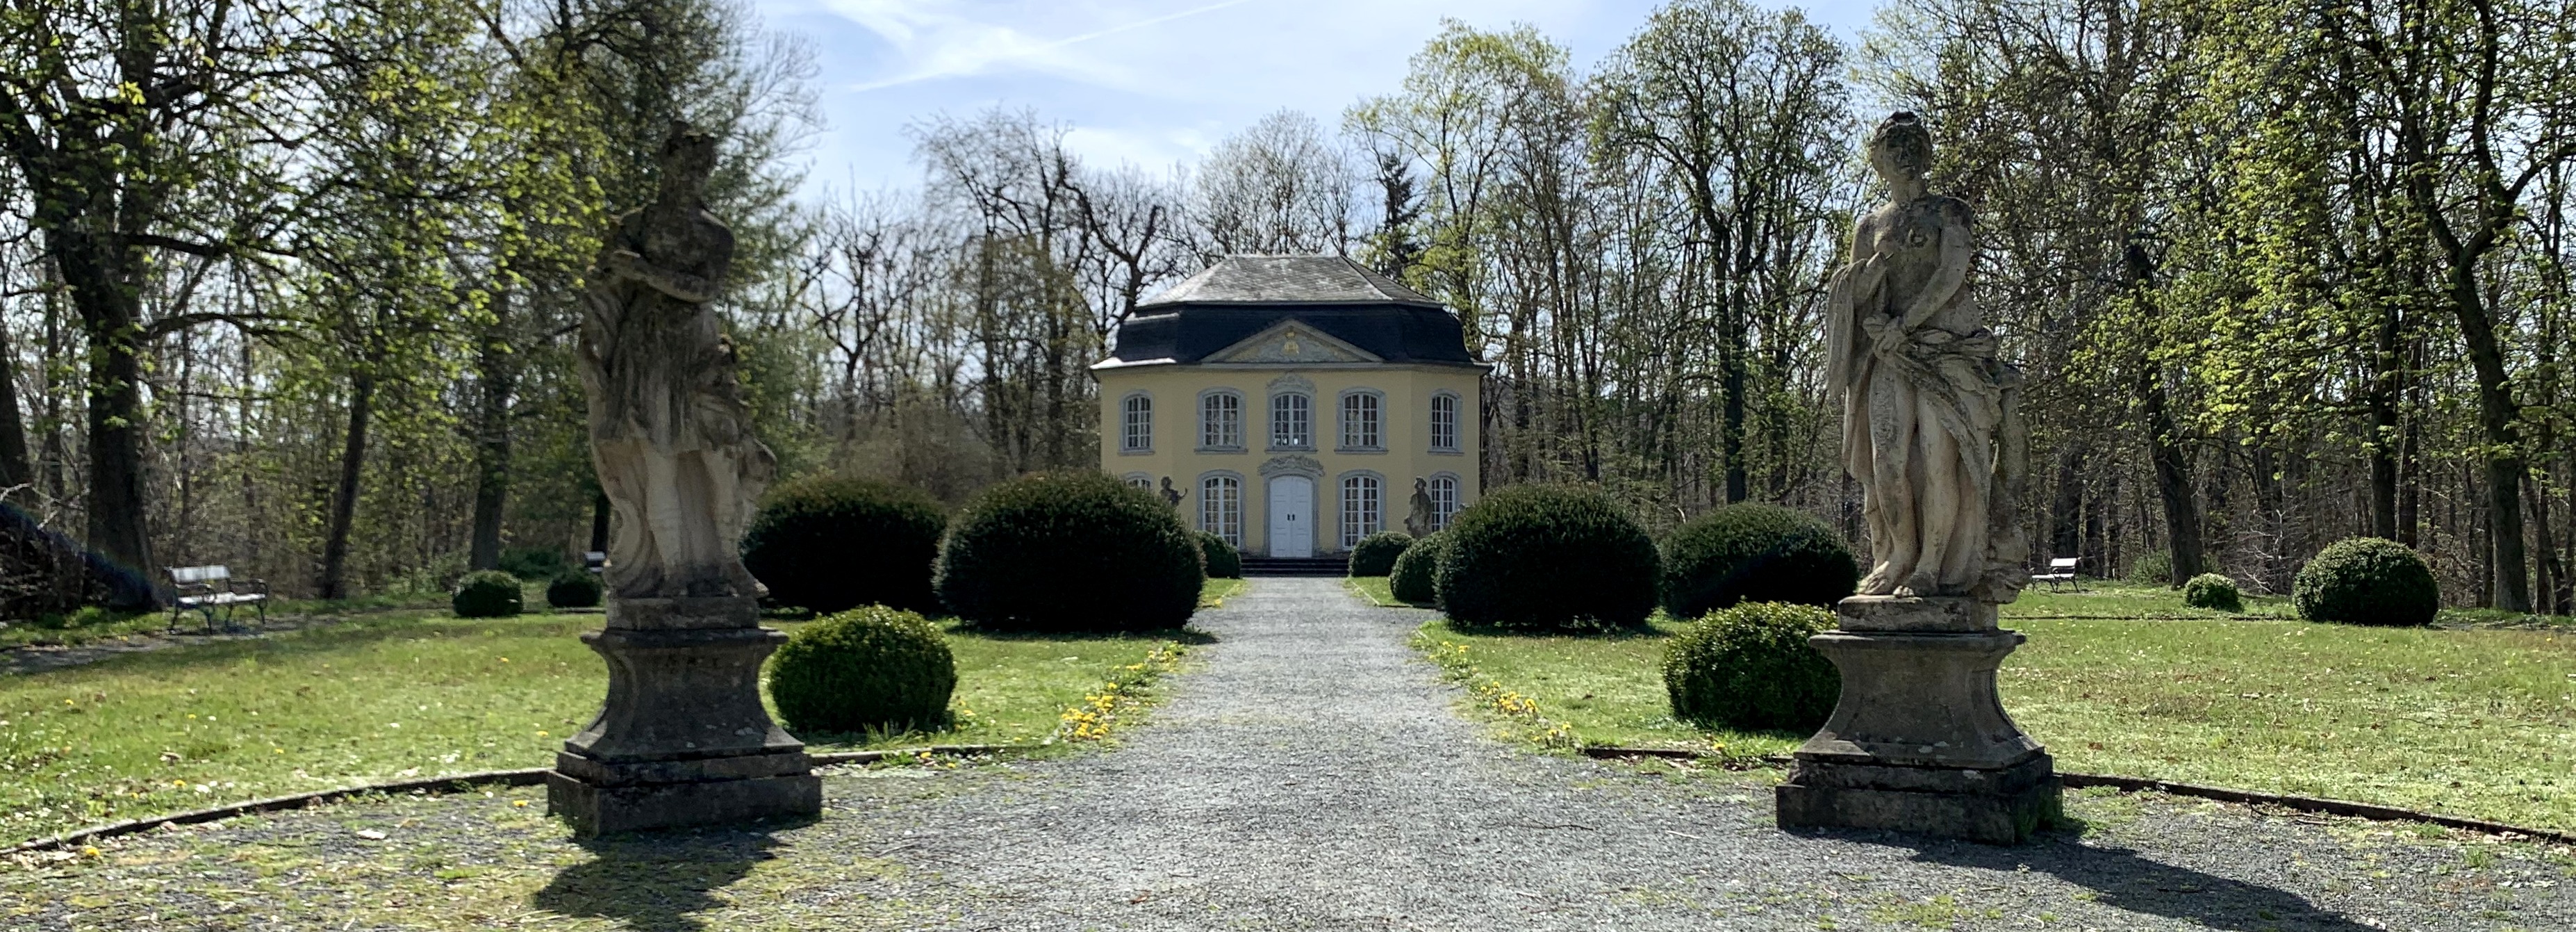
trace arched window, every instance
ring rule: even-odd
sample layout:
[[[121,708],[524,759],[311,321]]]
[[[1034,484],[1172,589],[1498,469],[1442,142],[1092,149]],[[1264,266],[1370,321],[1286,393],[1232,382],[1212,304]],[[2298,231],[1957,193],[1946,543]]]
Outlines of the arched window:
[[[1231,391],[1211,391],[1201,397],[1201,447],[1211,449],[1240,449],[1243,445],[1241,396]]]
[[[1150,452],[1152,448],[1152,402],[1150,396],[1141,392],[1128,395],[1122,402],[1121,413],[1121,435],[1120,448],[1122,452]]]
[[[1310,399],[1306,394],[1295,392],[1283,392],[1272,396],[1271,413],[1271,448],[1276,449],[1311,449],[1310,416]]]
[[[1341,396],[1340,445],[1341,449],[1373,450],[1382,448],[1381,417],[1381,398],[1375,391],[1355,390]]]
[[[1430,449],[1435,452],[1458,452],[1460,448],[1459,418],[1460,414],[1460,399],[1458,395],[1444,391],[1431,395],[1429,417]]]
[[[1217,474],[1204,477],[1201,481],[1201,528],[1221,538],[1231,545],[1241,547],[1242,508],[1241,503],[1241,478],[1232,475]]]
[[[1370,474],[1350,474],[1342,479],[1341,541],[1343,550],[1355,547],[1363,538],[1382,530],[1382,484],[1380,478]]]
[[[1155,486],[1154,478],[1149,474],[1140,472],[1126,474],[1121,480],[1128,486],[1149,491],[1153,490]]]
[[[1459,508],[1460,481],[1457,476],[1444,473],[1431,476],[1427,485],[1427,491],[1432,503],[1432,530],[1445,529]]]

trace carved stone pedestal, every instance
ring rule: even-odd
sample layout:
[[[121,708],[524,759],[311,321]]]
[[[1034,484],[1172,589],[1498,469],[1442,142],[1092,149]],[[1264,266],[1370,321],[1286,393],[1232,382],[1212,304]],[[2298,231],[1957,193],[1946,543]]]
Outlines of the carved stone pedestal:
[[[1888,829],[1995,844],[2016,844],[2059,815],[2059,786],[2050,756],[2008,718],[1997,694],[1996,673],[2000,661],[2024,641],[2022,634],[1997,628],[1994,605],[1968,598],[1856,596],[1839,603],[1840,627],[1809,642],[1836,664],[1843,680],[1839,702],[1827,724],[1796,751],[1793,772],[1776,790],[1777,820],[1782,827],[1823,826]]]
[[[610,671],[609,693],[600,714],[585,730],[567,740],[548,779],[549,809],[585,836],[649,829],[820,814],[820,786],[801,743],[772,723],[762,703],[758,683],[761,664],[786,636],[758,626],[756,599],[726,598],[611,599],[606,629],[581,635],[606,661]]]

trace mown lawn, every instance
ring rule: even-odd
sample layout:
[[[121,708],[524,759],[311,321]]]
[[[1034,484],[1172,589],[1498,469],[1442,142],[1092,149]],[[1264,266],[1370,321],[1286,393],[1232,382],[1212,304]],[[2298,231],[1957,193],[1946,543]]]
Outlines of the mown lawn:
[[[605,668],[575,635],[600,626],[601,615],[529,615],[511,619],[465,620],[419,612],[399,612],[262,639],[212,643],[118,657],[94,665],[0,679],[0,839],[18,841],[95,823],[252,798],[408,777],[549,765],[561,741],[588,721],[605,692]],[[959,673],[954,729],[929,735],[807,736],[817,751],[934,743],[1018,743],[1039,741],[1057,729],[1061,714],[1128,665],[1141,663],[1165,637],[1001,637],[950,625],[946,628]],[[1241,589],[1240,580],[1210,585],[1210,600]]]
[[[2358,800],[2556,828],[2576,828],[2576,629],[2541,622],[2514,629],[2460,627],[2477,616],[2446,612],[2442,628],[2398,630],[2317,624],[2286,619],[2257,603],[2244,617],[2203,617],[2166,590],[2115,586],[2084,593],[2029,596],[2005,609],[2006,623],[2031,639],[2005,663],[2000,681],[2006,705],[2024,728],[2049,746],[2062,770],[2111,773]],[[1660,676],[1662,646],[1677,626],[1658,617],[1651,633],[1621,637],[1532,637],[1460,632],[1441,621],[1424,626],[1425,641],[1461,644],[1475,670],[1536,701],[1539,715],[1566,726],[1584,744],[1705,748],[1712,741],[1740,753],[1783,753],[1805,736],[1700,730],[1672,720]]]

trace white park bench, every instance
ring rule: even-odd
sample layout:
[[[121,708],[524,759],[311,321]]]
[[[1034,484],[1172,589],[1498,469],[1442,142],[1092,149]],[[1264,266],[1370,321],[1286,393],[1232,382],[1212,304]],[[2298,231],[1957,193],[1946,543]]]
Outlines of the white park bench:
[[[267,583],[258,579],[234,580],[225,565],[191,566],[169,569],[176,593],[169,628],[175,629],[184,612],[195,611],[204,616],[206,632],[214,632],[219,612],[224,628],[231,629],[233,612],[239,605],[256,604],[261,623],[265,624],[265,603],[269,597]]]
[[[2075,582],[2076,578],[2076,568],[2081,558],[2051,558],[2047,573],[2033,574],[2030,578],[2034,581],[2039,581],[2048,583],[2053,592],[2062,584]]]

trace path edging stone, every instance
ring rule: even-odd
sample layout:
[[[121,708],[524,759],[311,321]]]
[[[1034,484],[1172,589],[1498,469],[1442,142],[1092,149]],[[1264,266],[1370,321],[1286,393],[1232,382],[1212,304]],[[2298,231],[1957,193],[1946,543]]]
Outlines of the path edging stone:
[[[2488,834],[2522,836],[2564,845],[2576,845],[2576,832],[2518,826],[2485,820],[2429,813],[2389,806],[2336,799],[2270,793],[2118,775],[2060,772],[2057,777],[2068,788],[2108,787],[2127,792],[2153,791],[2173,795],[2252,805],[2274,805],[2296,810],[2374,820],[2416,822]],[[1580,748],[1584,756],[1606,759],[1635,758],[1744,760],[1687,749],[1661,748],[1635,748],[1597,745]],[[1783,755],[1765,755],[1758,759],[1767,764],[1789,765],[1794,759]]]
[[[165,825],[206,823],[246,815],[323,805],[370,793],[461,792],[479,786],[530,786],[544,783],[551,768],[527,768],[478,772],[368,784],[258,799],[206,808],[109,823],[20,843],[8,849],[9,854],[63,848],[99,839],[139,833]],[[1033,745],[935,745],[922,747],[814,754],[809,756],[815,766],[862,764],[899,756],[937,755],[962,756],[1029,750]]]

